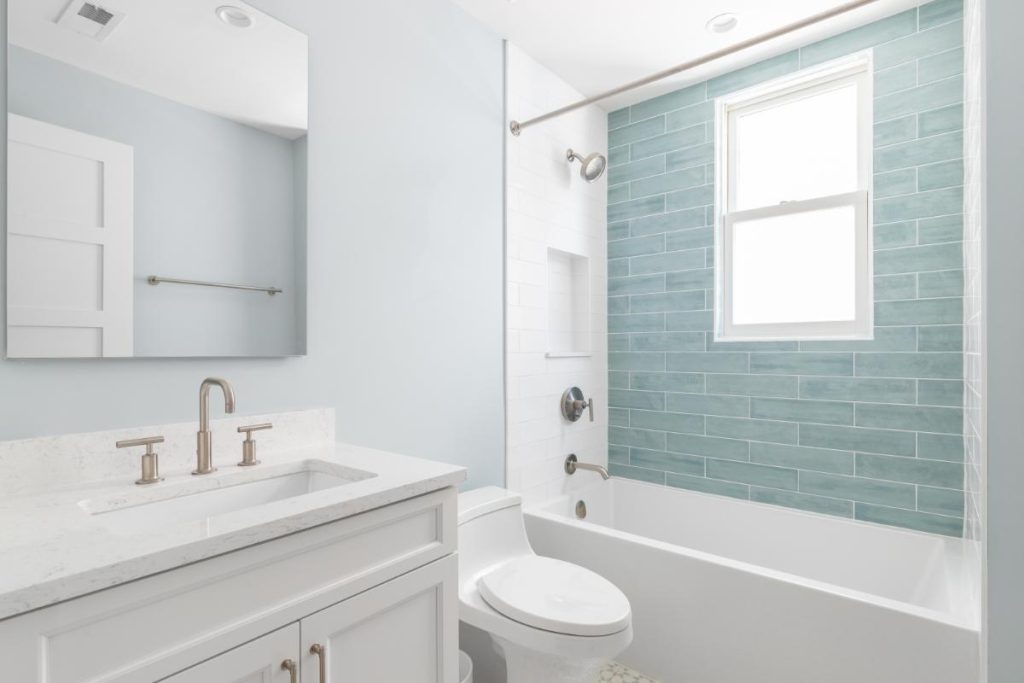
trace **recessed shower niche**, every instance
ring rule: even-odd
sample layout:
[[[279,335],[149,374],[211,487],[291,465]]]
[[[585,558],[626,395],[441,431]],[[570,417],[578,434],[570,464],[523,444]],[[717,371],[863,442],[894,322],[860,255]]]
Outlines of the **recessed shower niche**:
[[[548,276],[547,280],[548,298],[548,336],[547,357],[562,357],[589,356],[591,352],[590,333],[590,265],[588,257],[550,248],[547,253]]]

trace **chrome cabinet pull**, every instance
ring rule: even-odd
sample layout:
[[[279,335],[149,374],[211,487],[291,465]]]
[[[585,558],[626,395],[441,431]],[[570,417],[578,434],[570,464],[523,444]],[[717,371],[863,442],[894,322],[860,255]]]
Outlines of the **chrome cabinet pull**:
[[[289,672],[290,676],[290,683],[298,683],[298,671],[296,663],[290,659],[286,659],[281,664],[281,669]]]
[[[327,683],[326,670],[326,650],[323,645],[316,643],[310,647],[309,653],[318,656],[319,668],[319,679],[320,683]]]

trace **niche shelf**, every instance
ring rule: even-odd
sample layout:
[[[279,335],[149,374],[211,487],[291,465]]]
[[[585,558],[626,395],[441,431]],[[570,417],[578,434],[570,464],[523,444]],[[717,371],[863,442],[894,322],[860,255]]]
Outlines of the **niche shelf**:
[[[591,355],[590,302],[590,258],[549,247],[547,254],[548,329],[547,358],[568,357],[586,357]]]

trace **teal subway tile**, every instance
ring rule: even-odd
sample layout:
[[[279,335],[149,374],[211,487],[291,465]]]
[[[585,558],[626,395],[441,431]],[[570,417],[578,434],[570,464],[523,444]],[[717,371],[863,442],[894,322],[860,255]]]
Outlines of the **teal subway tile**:
[[[609,297],[608,302],[608,315],[620,315],[628,313],[629,311],[630,300],[628,296],[619,296],[615,297]]]
[[[753,341],[749,342],[735,341],[715,341],[713,335],[709,335],[707,349],[710,352],[795,352],[799,350],[799,343],[795,341]]]
[[[882,430],[857,427],[849,427],[818,425],[800,425],[800,445],[832,449],[911,456],[915,454],[915,435],[909,432]]]
[[[886,275],[902,273],[914,273],[923,271],[946,270],[960,268],[963,262],[962,247],[959,243],[940,244],[928,245],[880,250],[875,253],[874,270],[876,275]]]
[[[678,413],[652,412],[633,410],[630,418],[632,427],[676,433],[693,434],[704,434],[704,416]]]
[[[963,18],[964,0],[934,0],[921,5],[918,9],[919,17],[919,30],[925,30],[935,26]]]
[[[661,451],[665,449],[665,433],[638,429],[630,429],[618,427],[609,427],[609,443],[613,444]]]
[[[962,463],[964,459],[964,447],[963,436],[956,434],[952,435],[924,433],[918,433],[917,438],[917,444],[918,458]]]
[[[942,271],[919,273],[919,294],[920,298],[957,297],[962,296],[964,291],[964,280],[963,271],[958,270]]]
[[[880,147],[906,142],[916,138],[918,129],[918,115],[911,114],[906,116],[875,124],[874,129],[874,147]]]
[[[894,223],[874,224],[874,249],[880,249],[914,245],[917,241],[917,221],[907,221]]]
[[[687,168],[696,166],[703,167],[714,163],[715,152],[714,143],[705,143],[667,152],[666,159],[666,167],[669,171]]]
[[[697,332],[660,332],[658,333],[636,334],[632,335],[631,350],[640,352],[657,351],[698,351],[704,346],[704,334]]]
[[[875,198],[879,199],[908,194],[916,192],[918,188],[918,173],[916,168],[907,168],[874,175],[874,182]]]
[[[750,412],[750,399],[746,397],[683,393],[671,393],[666,395],[666,410],[672,412],[722,416],[748,416]]]
[[[823,473],[801,472],[800,492],[823,496],[844,499],[860,502],[875,503],[912,508],[915,504],[915,489],[913,485]]]
[[[951,215],[926,219],[919,221],[919,243],[924,244],[958,241],[963,240],[963,214],[959,212]]]
[[[947,462],[917,458],[899,457],[859,453],[856,457],[857,475],[862,477],[950,488],[958,488],[963,486],[964,468],[959,463]]]
[[[917,274],[904,274],[899,275],[879,276],[874,279],[874,293],[876,301],[887,301],[917,298]]]
[[[918,218],[924,218],[951,214],[963,208],[963,188],[958,186],[925,192],[920,192],[907,196],[875,200],[874,205],[874,216],[876,221],[885,223]]]
[[[710,436],[762,441],[787,444],[796,444],[798,439],[798,427],[796,423],[745,418],[710,417],[706,418],[706,432]]]
[[[708,83],[708,98],[710,99],[754,85],[798,70],[800,66],[800,51],[792,51],[754,64],[711,79]]]
[[[609,472],[612,476],[617,477],[657,484],[665,484],[665,474],[664,472],[623,465],[615,463],[609,463]]]
[[[955,76],[944,80],[924,85],[882,97],[876,98],[874,107],[875,121],[882,121],[924,111],[941,108],[953,104],[963,103],[963,76]],[[634,143],[633,148],[640,144],[645,143]]]
[[[949,132],[962,130],[964,125],[964,107],[960,103],[945,107],[920,113],[917,118],[918,135],[923,138],[930,136],[943,134]]]
[[[705,142],[706,134],[705,125],[701,124],[692,127],[674,131],[634,143],[630,147],[630,159],[637,160],[659,154],[664,154],[673,150],[691,146]]]
[[[714,243],[714,229],[711,227],[703,227],[671,232],[665,235],[666,243],[666,251],[673,251],[690,249],[711,247]]]
[[[931,326],[919,328],[919,335],[918,350],[924,352],[946,352],[961,351],[963,347],[963,326],[954,324],[946,326]]]
[[[664,251],[664,239],[663,235],[651,235],[643,237],[636,237],[618,240],[608,244],[608,258],[620,258],[646,254],[652,254]]]
[[[683,272],[667,273],[665,284],[666,290],[671,291],[704,290],[713,288],[714,282],[714,272],[712,268],[702,268]]]
[[[856,378],[823,378],[805,377],[800,379],[799,394],[802,399],[819,400],[837,400],[902,404],[913,404],[916,399],[915,380],[888,378],[878,379]]]
[[[745,461],[748,459],[749,445],[747,441],[686,434],[667,434],[667,450],[694,455],[725,459]]]
[[[750,373],[757,374],[810,375],[844,376],[853,374],[853,355],[848,353],[753,353],[750,357]]]
[[[655,373],[633,372],[630,385],[633,389],[668,392],[703,392],[705,384],[704,375],[697,373],[685,373],[663,372]]]
[[[665,355],[660,353],[609,353],[609,370],[636,371],[664,371],[665,367]]]
[[[608,352],[629,352],[629,334],[608,334]]]
[[[629,265],[628,258],[622,258],[620,259],[610,259],[608,262],[608,270],[607,274],[609,278],[619,278],[628,276],[629,272]]]
[[[609,388],[616,389],[625,389],[629,388],[630,380],[630,373],[622,371],[611,371],[608,373],[609,377]]]
[[[674,487],[704,493],[726,496],[745,500],[749,498],[749,489],[748,485],[685,475],[679,475],[668,473],[666,477],[666,485]]]
[[[918,490],[918,509],[919,511],[956,517],[964,515],[964,492],[960,490],[927,487],[921,486]]]
[[[618,128],[609,132],[608,137],[610,147],[614,147],[627,144],[661,135],[665,132],[665,121],[664,117],[660,116],[648,120]]]
[[[629,237],[629,223],[627,222],[609,223],[607,233],[609,241],[621,240]],[[609,196],[609,202],[611,199],[612,191],[610,189]]]
[[[631,233],[634,237],[659,234],[679,230],[702,227],[706,225],[703,208],[698,208],[650,216],[631,221]]]
[[[801,65],[805,67],[848,55],[855,52],[914,34],[917,29],[917,9],[913,9],[834,36],[805,47],[801,49]]]
[[[707,389],[708,393],[748,396],[777,397],[797,397],[797,377],[744,375],[736,374],[707,374]]]
[[[628,124],[630,121],[630,117],[629,106],[621,109],[608,113],[608,126],[609,130],[621,127]]]
[[[637,180],[631,182],[631,196],[635,198],[666,193],[702,185],[705,181],[705,170],[701,167],[693,167],[677,171],[653,176]]]
[[[701,83],[696,85],[662,95],[634,105],[630,109],[631,120],[637,121],[706,101],[706,83]]]
[[[608,162],[610,167],[624,163],[629,161],[630,150],[628,145],[624,145],[617,147],[610,147],[608,155]]]
[[[754,418],[795,421],[795,422],[846,425],[854,425],[854,407],[852,403],[815,400],[808,400],[769,398],[752,398],[749,415]]]
[[[757,502],[802,510],[817,513],[849,518],[853,516],[854,503],[850,501],[781,490],[751,486],[750,499]]]
[[[874,331],[874,339],[868,340],[861,340],[809,341],[799,343],[802,351],[831,352],[868,352],[875,351],[884,352],[913,351],[917,350],[917,327],[877,327]]]
[[[631,297],[631,312],[636,313],[645,313],[675,311],[689,311],[705,309],[705,291],[672,291],[672,292],[635,296]]]
[[[666,157],[661,155],[634,162],[610,166],[608,172],[608,181],[611,186],[664,173],[666,169]]]
[[[666,331],[711,331],[713,328],[713,311],[690,311],[688,312],[671,312],[666,314]]]
[[[956,537],[962,536],[963,528],[963,520],[959,517],[950,517],[909,510],[862,503],[858,502],[855,509],[855,516],[857,520],[907,528],[914,530]]]
[[[893,325],[931,325],[952,324],[962,319],[962,312],[963,302],[961,298],[949,298],[923,299],[912,301],[883,301],[875,304],[875,324],[880,326]]]
[[[611,407],[624,408],[634,408],[648,410],[664,410],[665,402],[664,394],[660,392],[653,392],[614,389],[609,391],[608,405]]]
[[[796,491],[798,484],[798,474],[796,470],[728,460],[707,459],[706,464],[707,477],[715,479],[738,482],[766,487]]]
[[[708,268],[712,268],[715,267],[715,262],[714,249],[712,248],[707,249],[705,266]]]
[[[655,313],[644,314],[612,315],[608,316],[608,332],[613,333],[646,332],[655,332],[664,330],[664,315]]]
[[[608,452],[608,459],[610,464],[628,465],[630,449],[625,446],[613,445],[609,445]]]
[[[964,184],[964,167],[962,158],[950,161],[937,163],[919,167],[918,174],[919,191],[925,191],[953,187]]]
[[[962,45],[963,41],[963,28],[962,21],[955,21],[921,31],[879,46],[874,51],[874,64],[876,69],[887,68],[908,61],[923,58]]]
[[[964,383],[960,380],[918,380],[918,403],[924,405],[947,406],[962,406],[964,396]]]
[[[919,83],[924,84],[940,80],[964,73],[964,48],[956,48],[920,60],[918,64]]]
[[[614,204],[608,206],[608,211],[607,221],[613,222],[655,214],[664,213],[665,203],[665,196],[655,196]]]
[[[704,476],[705,462],[704,458],[684,454],[655,451],[634,448],[630,450],[630,464],[647,469],[697,476]]]
[[[705,101],[666,113],[666,130],[673,130],[690,127],[702,123],[714,121],[714,100],[706,100]]]
[[[891,377],[945,379],[956,379],[962,377],[962,355],[958,353],[857,353],[856,358],[856,375],[864,377]]]
[[[667,369],[671,371],[725,373],[746,373],[748,369],[748,354],[742,353],[729,354],[725,353],[718,354],[698,353],[675,353],[666,355]]]
[[[610,407],[608,411],[609,415],[609,426],[625,427],[629,427],[629,410],[624,408],[616,408]]]
[[[874,75],[874,93],[875,97],[883,96],[917,86],[917,63],[909,62],[898,66],[887,69],[877,70]]]
[[[608,197],[608,204],[612,204],[624,202],[630,199],[629,184],[623,184],[609,188]],[[628,234],[628,223],[620,223],[612,225],[624,225]],[[611,227],[610,225],[609,234],[609,239],[618,239],[611,236]]]
[[[668,252],[646,256],[640,256],[632,258],[630,264],[631,273],[639,274],[664,273],[674,271],[683,271],[701,268],[704,264],[705,255],[703,248],[683,251]]]
[[[837,474],[854,474],[854,454],[848,451],[756,442],[750,444],[750,461],[756,463],[805,470]]]
[[[608,296],[653,293],[665,291],[665,276],[661,274],[619,278],[610,278],[608,282]]]
[[[963,424],[963,412],[961,408],[880,404],[861,403],[856,406],[856,424],[863,427],[931,432],[935,433],[958,434],[962,432]]]
[[[667,211],[673,211],[697,207],[703,207],[714,203],[714,185],[704,185],[701,186],[675,192],[665,195]]]

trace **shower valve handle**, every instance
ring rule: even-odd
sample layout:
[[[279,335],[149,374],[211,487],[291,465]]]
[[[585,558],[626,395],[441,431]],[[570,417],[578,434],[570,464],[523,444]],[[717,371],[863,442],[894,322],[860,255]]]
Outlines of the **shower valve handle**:
[[[594,414],[593,399],[585,399],[582,391],[577,387],[572,387],[563,393],[561,401],[561,408],[563,416],[570,422],[576,422],[582,417],[584,410],[589,410],[589,421],[594,422]]]

